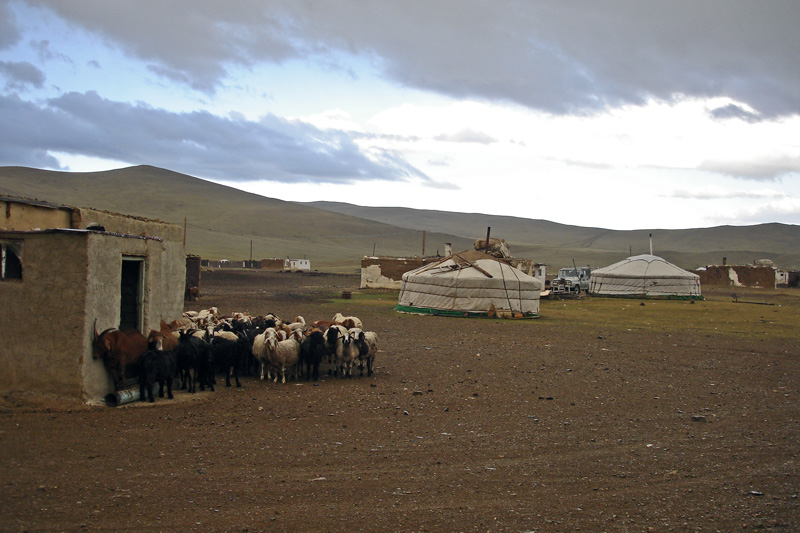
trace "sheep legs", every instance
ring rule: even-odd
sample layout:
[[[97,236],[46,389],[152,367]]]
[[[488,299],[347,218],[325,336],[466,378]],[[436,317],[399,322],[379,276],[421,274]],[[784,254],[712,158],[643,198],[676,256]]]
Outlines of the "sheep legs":
[[[232,375],[235,379],[235,382],[237,387],[241,388],[242,386],[239,379],[238,372],[236,371],[234,366],[232,366],[229,371],[226,375],[226,387],[231,387],[230,378]]]

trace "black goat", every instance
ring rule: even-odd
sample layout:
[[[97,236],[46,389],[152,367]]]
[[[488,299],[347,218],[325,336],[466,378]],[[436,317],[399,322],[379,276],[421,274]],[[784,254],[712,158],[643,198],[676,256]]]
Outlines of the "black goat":
[[[326,354],[325,339],[324,334],[318,330],[312,330],[307,336],[302,339],[300,346],[299,366],[302,373],[305,367],[305,374],[307,381],[313,377],[314,381],[317,381],[319,377],[319,366]]]
[[[140,401],[148,400],[151,404],[154,400],[153,386],[156,382],[159,383],[159,397],[163,399],[164,395],[165,384],[167,390],[168,398],[173,400],[172,383],[177,374],[176,356],[171,351],[163,351],[152,349],[148,349],[139,358],[137,362],[139,373]]]
[[[210,346],[205,340],[192,335],[192,330],[180,332],[180,340],[175,352],[178,373],[182,381],[181,388],[195,394],[198,383],[202,392],[207,385],[212,392],[214,388],[212,357]]]
[[[229,340],[222,338],[215,338],[212,342],[211,348],[212,356],[218,371],[225,373],[226,387],[231,387],[230,378],[232,374],[235,379],[236,387],[242,387],[239,378],[239,374],[246,363],[248,354],[252,354],[251,346],[246,335],[240,332],[236,341]]]
[[[243,329],[241,333],[237,333],[238,337],[243,335],[247,338],[246,352],[242,363],[241,374],[249,376],[255,375],[255,373],[259,367],[258,361],[256,360],[252,350],[253,343],[256,336],[264,331],[264,330],[254,326],[250,326]]]

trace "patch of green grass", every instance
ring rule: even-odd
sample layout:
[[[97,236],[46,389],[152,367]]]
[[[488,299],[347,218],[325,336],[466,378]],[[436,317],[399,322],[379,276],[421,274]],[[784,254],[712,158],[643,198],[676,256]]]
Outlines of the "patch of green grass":
[[[800,303],[790,300],[772,305],[757,305],[728,301],[718,298],[693,303],[689,301],[591,298],[576,300],[542,300],[540,313],[547,322],[562,322],[605,330],[657,331],[675,333],[683,332],[764,339],[800,339]]]
[[[704,301],[625,299],[590,297],[572,300],[554,300],[542,299],[540,303],[540,318],[536,320],[508,320],[523,327],[536,327],[540,324],[550,327],[561,324],[588,328],[599,331],[667,332],[672,334],[687,333],[754,338],[767,340],[786,339],[800,339],[800,294],[775,291],[745,293],[737,304],[726,291],[719,291]],[[352,292],[351,299],[336,298],[323,303],[333,312],[349,308],[350,313],[358,315],[359,309],[390,314],[394,312],[398,291],[361,290]],[[449,320],[441,317],[430,319]]]

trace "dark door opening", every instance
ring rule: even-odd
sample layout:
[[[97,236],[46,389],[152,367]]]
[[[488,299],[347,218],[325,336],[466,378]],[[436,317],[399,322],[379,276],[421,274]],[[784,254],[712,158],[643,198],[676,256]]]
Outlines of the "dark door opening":
[[[139,331],[142,323],[141,316],[141,303],[143,272],[144,262],[140,259],[127,260],[123,259],[122,264],[120,310],[120,322],[119,329],[122,331],[134,329]]]

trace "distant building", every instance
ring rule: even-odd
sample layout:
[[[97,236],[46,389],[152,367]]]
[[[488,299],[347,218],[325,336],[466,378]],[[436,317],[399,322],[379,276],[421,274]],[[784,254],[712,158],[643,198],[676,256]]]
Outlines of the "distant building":
[[[306,259],[291,259],[287,258],[284,262],[283,270],[292,272],[303,271],[310,271],[310,261]]]

